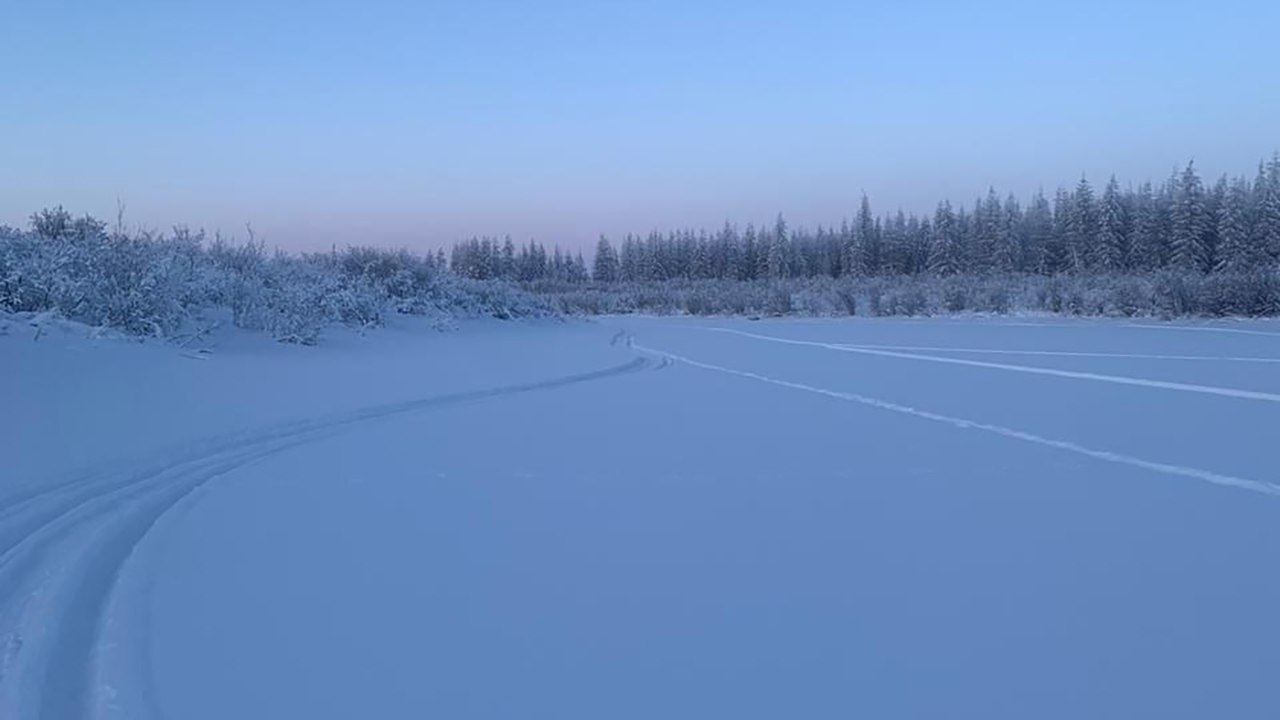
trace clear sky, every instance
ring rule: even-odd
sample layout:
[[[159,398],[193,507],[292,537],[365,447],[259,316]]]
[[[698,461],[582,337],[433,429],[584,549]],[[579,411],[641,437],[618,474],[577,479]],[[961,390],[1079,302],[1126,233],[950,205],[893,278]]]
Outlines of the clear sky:
[[[242,234],[247,221],[270,243],[299,249],[355,242],[430,248],[474,234],[507,234],[570,246],[650,228],[768,220],[781,210],[795,226],[831,223],[851,214],[863,189],[877,210],[929,210],[943,197],[968,202],[991,186],[1019,194],[1116,172],[1123,181],[1164,178],[1175,164],[1194,157],[1206,175],[1248,172],[1280,145],[1280,3],[1274,0],[1195,2],[924,2],[649,0],[644,2],[444,0],[413,2],[94,0],[9,1],[0,6],[0,223],[21,224],[34,209],[54,204],[110,218],[120,197],[130,222],[160,228],[179,222]]]

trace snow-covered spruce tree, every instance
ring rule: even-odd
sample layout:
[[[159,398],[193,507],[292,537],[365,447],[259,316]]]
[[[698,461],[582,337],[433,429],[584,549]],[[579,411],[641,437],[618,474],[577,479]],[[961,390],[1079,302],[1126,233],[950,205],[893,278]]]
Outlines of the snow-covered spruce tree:
[[[633,282],[639,280],[639,258],[638,241],[632,234],[628,233],[621,245],[618,255],[618,281]]]
[[[1217,219],[1221,205],[1225,202],[1228,191],[1228,179],[1224,173],[1206,195],[1204,230],[1202,236],[1202,241],[1206,249],[1206,261],[1205,272],[1210,272],[1218,265],[1218,236]]]
[[[911,261],[907,222],[905,213],[899,210],[892,219],[885,223],[882,234],[883,258],[881,266],[882,274],[894,276],[910,273]]]
[[[766,264],[767,276],[771,279],[781,279],[789,276],[789,269],[787,260],[788,250],[788,242],[787,225],[780,212],[776,218],[773,231],[770,236]]]
[[[868,197],[863,192],[853,229],[853,246],[855,250],[854,260],[857,264],[854,274],[861,275],[873,275],[878,274],[881,261],[881,245],[879,235]]]
[[[755,279],[757,263],[757,242],[756,233],[753,223],[748,223],[744,230],[742,237],[742,251],[737,279],[747,281]]]
[[[955,245],[958,253],[960,272],[967,272],[973,270],[967,263],[973,241],[974,231],[972,216],[963,204],[959,204],[955,217],[953,236]]]
[[[981,272],[992,269],[997,270],[995,259],[999,237],[1003,224],[1003,213],[1001,203],[994,187],[989,187],[986,197],[975,202],[974,219],[974,241],[970,249],[968,266]]]
[[[1173,267],[1183,271],[1206,272],[1211,268],[1210,252],[1205,241],[1208,224],[1203,186],[1194,168],[1194,163],[1188,163],[1177,183],[1172,207],[1170,237],[1171,254],[1170,263]]]
[[[1094,247],[1094,266],[1102,272],[1111,273],[1119,272],[1124,268],[1127,254],[1126,220],[1119,185],[1113,174],[1105,187],[1100,207],[1097,236]]]
[[[1077,274],[1085,272],[1092,264],[1093,249],[1098,240],[1098,211],[1091,184],[1082,176],[1071,198],[1071,210],[1069,216],[1069,231],[1067,239],[1068,248],[1068,269]]]
[[[566,256],[557,244],[555,245],[549,260],[548,269],[548,278],[555,282],[560,283],[568,282],[568,265]]]
[[[798,269],[796,274],[800,277],[830,276],[832,268],[829,255],[827,249],[834,245],[826,227],[820,224],[813,234],[799,232],[793,245],[794,263]]]
[[[658,281],[667,279],[662,256],[662,238],[660,233],[654,231],[644,240],[637,243],[636,248],[638,252],[637,269],[639,279],[650,281]]]
[[[1019,269],[1044,274],[1049,272],[1048,252],[1054,236],[1053,212],[1049,201],[1041,189],[1033,195],[1030,206],[1023,218],[1023,233],[1024,245],[1022,249],[1022,263]]]
[[[865,257],[863,251],[856,244],[854,231],[846,217],[842,222],[836,237],[839,249],[840,265],[840,275],[856,276],[862,274],[865,268]]]
[[[719,277],[729,279],[741,280],[745,279],[745,274],[742,244],[737,228],[727,220],[717,236],[716,243],[720,249],[718,253],[720,266]]]
[[[1164,266],[1166,262],[1165,244],[1161,235],[1155,199],[1151,183],[1145,182],[1138,187],[1131,200],[1131,231],[1129,249],[1128,267],[1142,271],[1150,271]]]
[[[754,252],[753,256],[754,262],[752,273],[752,278],[762,280],[770,278],[769,267],[769,258],[772,239],[772,235],[767,227],[762,227],[753,231],[750,236],[754,238]]]
[[[597,244],[596,253],[593,264],[592,278],[597,282],[608,283],[616,282],[619,278],[619,263],[612,244],[602,235]]]
[[[1266,259],[1265,250],[1250,241],[1247,218],[1249,198],[1249,189],[1243,179],[1239,179],[1229,187],[1217,208],[1216,225],[1218,245],[1215,269],[1219,271],[1237,273],[1243,272],[1262,266]]]
[[[904,253],[904,274],[913,276],[925,273],[927,269],[929,248],[931,243],[931,224],[927,217],[918,217],[914,213],[906,214],[904,237],[905,246]]]
[[[961,250],[958,239],[957,219],[949,202],[944,200],[938,207],[934,215],[932,241],[929,254],[928,269],[931,274],[942,276],[956,275],[963,271]]]
[[[1069,239],[1073,232],[1072,228],[1073,204],[1071,194],[1063,188],[1058,188],[1055,194],[1053,206],[1053,220],[1047,240],[1044,244],[1039,264],[1040,272],[1050,275],[1067,271],[1070,267]]]
[[[688,267],[690,277],[696,279],[709,279],[713,276],[712,269],[711,249],[705,236],[701,236],[690,241],[692,245],[691,258]]]
[[[1251,216],[1250,241],[1259,253],[1264,253],[1273,261],[1280,262],[1280,152],[1265,165],[1260,163],[1253,190],[1254,200]]]
[[[998,226],[994,233],[994,246],[992,252],[992,267],[998,273],[1007,275],[1022,269],[1023,248],[1026,243],[1024,236],[1024,220],[1020,205],[1015,197],[1011,194],[1005,200],[997,221]]]
[[[1178,194],[1178,190],[1181,180],[1181,172],[1175,168],[1168,179],[1158,187],[1155,197],[1155,205],[1157,224],[1156,236],[1160,239],[1162,245],[1164,262],[1160,267],[1166,269],[1173,267],[1172,262],[1173,251],[1172,242],[1173,217]]]
[[[511,281],[516,279],[517,274],[516,257],[516,251],[514,243],[510,235],[506,235],[504,239],[499,264],[499,276],[505,280]]]
[[[908,219],[908,233],[910,238],[911,250],[912,275],[920,275],[928,272],[930,252],[934,242],[933,237],[934,232],[932,223],[928,217],[921,218],[911,215]]]

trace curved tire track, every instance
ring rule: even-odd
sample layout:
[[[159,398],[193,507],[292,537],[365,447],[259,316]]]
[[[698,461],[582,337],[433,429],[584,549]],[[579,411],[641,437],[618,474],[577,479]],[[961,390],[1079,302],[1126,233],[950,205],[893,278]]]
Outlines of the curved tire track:
[[[313,441],[351,426],[430,408],[573,385],[665,366],[641,356],[626,363],[601,370],[552,379],[475,391],[446,394],[359,409],[323,419],[288,423],[218,441],[182,455],[164,457],[132,471],[83,476],[38,492],[29,492],[0,507],[0,717],[15,719],[92,717],[109,701],[95,685],[94,664],[103,615],[122,567],[156,521],[180,500],[212,480],[264,458]]]

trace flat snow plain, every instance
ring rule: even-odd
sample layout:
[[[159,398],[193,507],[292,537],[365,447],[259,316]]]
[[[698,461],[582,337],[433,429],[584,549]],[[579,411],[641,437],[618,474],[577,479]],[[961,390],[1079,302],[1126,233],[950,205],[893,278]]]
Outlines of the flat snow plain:
[[[208,354],[52,330],[35,342],[27,325],[8,319],[0,343],[0,718],[850,718],[1275,718],[1280,711],[1280,432],[1280,323],[1189,323],[991,319],[847,320],[842,321],[610,318],[596,322],[472,323],[445,335],[406,323],[362,337],[335,332],[320,348],[286,347],[228,332]]]

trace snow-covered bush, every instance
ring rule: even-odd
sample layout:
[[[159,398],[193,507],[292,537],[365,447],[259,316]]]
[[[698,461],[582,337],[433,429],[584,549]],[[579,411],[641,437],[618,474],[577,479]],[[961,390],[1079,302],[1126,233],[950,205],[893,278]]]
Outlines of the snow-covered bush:
[[[1246,270],[1246,271],[1218,273],[1204,279],[1199,296],[1200,313],[1218,316],[1234,315],[1243,316],[1262,316],[1280,313],[1280,275],[1262,270]]]
[[[1280,278],[1274,270],[1260,269],[1246,272],[1208,274],[1165,271],[1155,274],[1105,275],[955,275],[940,278],[924,274],[869,278],[797,278],[763,281],[703,280],[678,280],[544,287],[566,314],[682,313],[700,315],[744,315],[787,314],[807,316],[906,316],[951,313],[1001,314],[1027,312],[1104,316],[1280,315]]]
[[[546,316],[555,314],[551,303],[546,299],[535,296],[506,281],[498,280],[478,280],[450,275],[441,276],[432,295],[437,310],[448,311],[450,315],[464,317],[492,317],[502,319],[511,319]]]
[[[0,308],[12,311],[34,311],[48,306],[49,294],[35,276],[46,274],[37,270],[43,260],[36,236],[6,226],[0,226]]]
[[[208,243],[204,235],[181,227],[166,235],[109,231],[104,224],[89,217],[75,218],[60,207],[34,214],[30,232],[0,226],[0,310],[50,312],[95,326],[114,328],[133,335],[164,337],[173,335],[205,309],[229,307],[235,326],[263,331],[282,341],[309,344],[317,342],[325,326],[340,324],[364,328],[381,325],[389,312],[429,315],[443,319],[460,316],[524,317],[550,314],[552,304],[503,281],[462,280],[450,274],[436,257],[370,248],[352,248],[331,253],[297,256],[279,252],[268,254],[261,242],[232,243],[218,236]]]
[[[1115,280],[1105,297],[1105,314],[1127,317],[1150,314],[1151,310],[1150,303],[1151,292],[1149,285],[1138,278],[1132,277],[1120,277]]]
[[[89,217],[74,219],[66,211],[59,208],[38,213],[33,218],[33,232],[22,232],[6,228],[0,234],[0,302],[8,309],[20,311],[54,311],[66,317],[95,326],[111,327],[136,335],[165,336],[179,328],[186,320],[195,298],[184,290],[191,284],[197,258],[194,247],[180,238],[160,239],[143,234],[108,233],[104,224]]]
[[[836,316],[845,314],[841,293],[841,289],[821,287],[817,284],[805,284],[788,293],[790,301],[790,312],[800,315],[809,316]]]
[[[924,290],[918,287],[905,287],[889,290],[886,294],[886,300],[881,304],[885,314],[892,316],[912,316],[929,314],[929,302]]]
[[[267,259],[263,245],[252,242],[236,245],[217,237],[208,249],[207,256],[209,269],[207,287],[210,301],[216,305],[231,308],[234,325],[240,327],[252,327],[257,323],[261,305],[266,302],[265,293],[265,276]]]
[[[1197,309],[1197,279],[1182,271],[1171,270],[1159,273],[1156,277],[1153,288],[1154,294],[1154,305],[1158,313],[1167,317],[1174,317],[1194,314]]]

